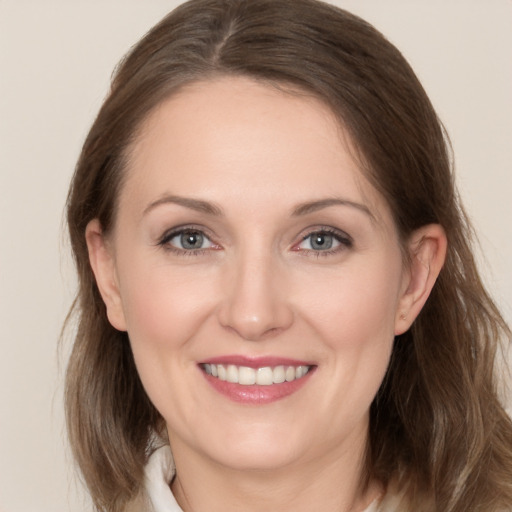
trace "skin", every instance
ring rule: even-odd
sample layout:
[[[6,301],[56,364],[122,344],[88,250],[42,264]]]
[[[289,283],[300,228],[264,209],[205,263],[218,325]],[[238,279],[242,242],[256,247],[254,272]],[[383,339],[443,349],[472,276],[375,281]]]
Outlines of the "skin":
[[[116,225],[107,238],[96,220],[89,224],[86,234],[91,262],[113,326],[128,331],[137,367],[148,396],[165,419],[178,473],[171,488],[185,511],[319,510],[360,511],[380,492],[378,481],[362,492],[360,482],[371,404],[387,369],[394,336],[408,329],[427,298],[444,260],[446,238],[438,225],[421,227],[407,242],[412,262],[404,266],[402,250],[388,205],[363,176],[352,155],[350,139],[322,102],[302,94],[288,93],[241,77],[191,84],[159,106],[147,120],[131,150],[131,158],[120,197]],[[316,368],[302,388],[290,396],[266,405],[241,404],[224,397],[209,385],[197,363],[226,354],[286,357],[315,363]],[[206,236],[201,250],[180,250],[180,237],[168,235],[176,226],[188,226]],[[330,251],[314,249],[309,234],[333,230],[339,240],[322,235],[334,245]],[[320,203],[308,209],[303,205],[336,198],[344,204]],[[212,212],[187,200],[206,201]]]

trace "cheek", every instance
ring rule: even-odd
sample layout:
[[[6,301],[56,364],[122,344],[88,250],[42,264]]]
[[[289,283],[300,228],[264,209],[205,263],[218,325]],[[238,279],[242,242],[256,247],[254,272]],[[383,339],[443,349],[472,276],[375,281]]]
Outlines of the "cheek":
[[[310,323],[324,333],[326,339],[336,348],[345,348],[349,350],[361,351],[370,346],[374,347],[385,341],[387,345],[394,336],[395,316],[399,301],[401,282],[401,267],[400,260],[390,259],[383,259],[370,264],[353,265],[324,277],[322,286],[318,276],[316,282],[306,282],[304,288],[309,290],[309,297],[303,309]]]
[[[339,403],[339,389],[343,390],[343,405],[338,413],[345,422],[349,416],[356,422],[369,407],[383,379],[388,366],[394,339],[395,314],[400,293],[401,281],[401,260],[389,259],[359,266],[354,265],[324,281],[328,291],[320,294],[317,280],[316,292],[304,306],[303,313],[309,325],[323,342],[326,349],[323,362],[329,370],[329,380],[332,384],[330,391],[326,393],[321,406],[328,411],[333,402]]]
[[[191,414],[189,409],[196,401],[183,399],[184,376],[195,371],[191,350],[193,337],[203,326],[210,314],[213,304],[209,298],[213,295],[205,291],[211,287],[204,275],[202,279],[194,278],[189,272],[160,265],[154,266],[148,265],[148,258],[138,261],[133,258],[126,262],[119,262],[120,273],[123,277],[120,287],[128,334],[138,373],[148,395],[155,406],[165,418],[173,417],[186,418]]]
[[[208,280],[195,277],[185,270],[178,268],[172,269],[164,265],[156,266],[148,265],[147,261],[135,262],[131,261],[127,267],[129,271],[124,273],[125,278],[121,284],[121,294],[128,332],[133,340],[137,343],[141,340],[145,344],[170,348],[174,345],[182,343],[191,337],[201,322],[208,314],[212,306],[205,292],[208,286]]]

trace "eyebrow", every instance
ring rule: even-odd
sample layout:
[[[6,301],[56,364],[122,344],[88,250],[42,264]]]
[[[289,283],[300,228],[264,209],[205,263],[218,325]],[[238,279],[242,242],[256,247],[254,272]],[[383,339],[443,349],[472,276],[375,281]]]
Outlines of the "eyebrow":
[[[176,204],[196,211],[214,216],[222,216],[222,210],[217,206],[209,202],[197,199],[173,195],[166,195],[149,204],[143,211],[143,215],[145,215],[158,206],[166,204]]]
[[[196,211],[214,216],[223,216],[221,208],[207,201],[191,198],[173,195],[166,195],[149,204],[143,211],[143,215],[145,215],[158,206],[166,204],[174,204],[188,208]],[[358,210],[369,216],[371,220],[375,220],[375,216],[371,212],[368,207],[363,204],[341,198],[328,198],[312,201],[300,204],[293,209],[292,216],[303,216],[333,206],[348,206]]]
[[[319,200],[304,203],[297,206],[292,213],[293,216],[299,216],[306,215],[331,206],[348,206],[356,209],[369,216],[372,221],[374,221],[375,217],[368,207],[363,204],[341,198],[327,198]]]

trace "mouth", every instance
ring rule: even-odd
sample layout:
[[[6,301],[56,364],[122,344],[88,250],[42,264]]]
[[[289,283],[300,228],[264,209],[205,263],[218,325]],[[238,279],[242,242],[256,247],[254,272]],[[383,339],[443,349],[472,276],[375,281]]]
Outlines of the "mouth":
[[[239,366],[232,364],[219,364],[205,363],[200,365],[205,373],[221,381],[246,386],[256,385],[261,386],[270,386],[274,384],[281,384],[287,382],[292,382],[302,378],[311,371],[312,365],[300,365],[296,366],[290,365],[265,366],[253,368],[246,366]]]
[[[306,384],[316,369],[316,365],[301,361],[270,357],[254,359],[236,356],[227,356],[220,358],[213,359],[200,363],[198,366],[207,381],[213,389],[233,401],[240,403],[258,405],[267,404],[294,394]]]

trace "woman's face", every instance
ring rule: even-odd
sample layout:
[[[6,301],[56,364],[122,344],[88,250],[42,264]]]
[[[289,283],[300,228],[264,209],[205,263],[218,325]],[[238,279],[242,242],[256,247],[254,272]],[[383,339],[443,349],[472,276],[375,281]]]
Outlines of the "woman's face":
[[[161,105],[149,118],[132,150],[113,235],[104,242],[105,259],[102,288],[112,325],[128,332],[138,372],[149,397],[165,419],[174,454],[187,454],[237,469],[284,467],[325,457],[348,456],[365,445],[370,405],[386,372],[395,333],[399,330],[402,300],[408,281],[397,235],[387,204],[365,179],[351,155],[349,139],[324,104],[303,94],[291,94],[242,78],[225,78],[188,86]]]

